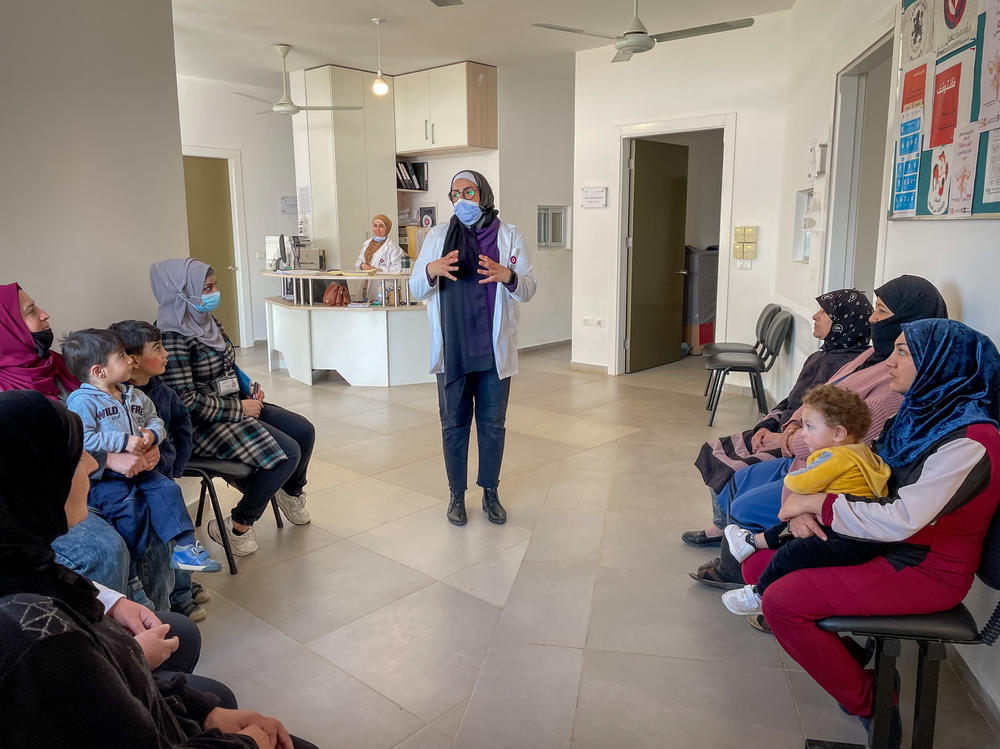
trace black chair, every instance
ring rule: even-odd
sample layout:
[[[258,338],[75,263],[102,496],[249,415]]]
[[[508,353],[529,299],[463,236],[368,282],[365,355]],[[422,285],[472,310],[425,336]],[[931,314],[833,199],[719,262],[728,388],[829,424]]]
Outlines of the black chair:
[[[760,355],[764,353],[763,340],[772,319],[780,309],[779,305],[773,304],[767,304],[760,313],[755,328],[756,340],[755,344],[750,344],[735,342],[723,342],[709,343],[702,347],[701,355],[707,357],[721,353],[752,353]],[[704,395],[708,396],[716,374],[716,370],[710,370],[709,376]]]
[[[183,472],[184,476],[200,478],[201,488],[195,523],[197,527],[201,526],[206,495],[210,498],[216,521],[219,527],[230,573],[235,576],[238,571],[230,543],[229,536],[224,523],[224,518],[213,482],[213,478],[221,478],[231,485],[250,476],[253,470],[250,466],[240,462],[199,457],[192,457]],[[271,503],[277,526],[282,529],[283,523],[275,498],[272,496]]]
[[[731,372],[744,372],[749,374],[752,393],[756,400],[760,412],[766,415],[768,408],[761,374],[769,371],[778,357],[782,345],[791,327],[792,315],[788,311],[779,310],[773,315],[763,339],[763,353],[722,352],[705,358],[705,367],[715,373],[715,382],[706,408],[712,412],[707,426],[712,426],[727,375]]]
[[[819,620],[817,626],[827,632],[852,634],[872,638],[875,643],[875,672],[874,709],[869,730],[867,749],[884,749],[888,747],[893,694],[897,677],[895,662],[900,653],[901,640],[915,641],[918,646],[918,662],[911,749],[929,749],[933,748],[940,668],[947,655],[946,644],[972,645],[977,644],[993,645],[1000,634],[1000,602],[983,628],[978,631],[975,619],[963,604],[940,613],[899,616],[837,616]],[[997,514],[984,546],[979,578],[993,589],[1000,590],[1000,513]],[[806,749],[866,749],[862,745],[837,743],[806,739]]]

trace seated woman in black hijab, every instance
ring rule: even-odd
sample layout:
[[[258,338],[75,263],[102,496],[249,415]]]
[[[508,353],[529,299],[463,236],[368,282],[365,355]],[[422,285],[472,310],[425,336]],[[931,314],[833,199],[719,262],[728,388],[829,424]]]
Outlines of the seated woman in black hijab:
[[[290,737],[279,721],[250,711],[221,709],[218,698],[190,688],[181,674],[162,682],[153,677],[134,638],[120,625],[105,617],[93,584],[55,562],[51,542],[87,515],[88,474],[94,469],[94,460],[82,450],[82,428],[79,418],[35,391],[0,392],[0,471],[0,699],[6,718],[0,722],[0,746],[90,747],[165,747],[305,749],[314,745]]]

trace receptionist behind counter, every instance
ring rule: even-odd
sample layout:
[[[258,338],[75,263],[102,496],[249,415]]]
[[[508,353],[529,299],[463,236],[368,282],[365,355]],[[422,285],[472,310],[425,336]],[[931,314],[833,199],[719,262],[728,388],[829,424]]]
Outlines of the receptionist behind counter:
[[[380,273],[401,273],[402,267],[403,249],[389,236],[389,231],[392,227],[392,222],[386,215],[378,214],[372,218],[372,238],[366,241],[362,247],[356,262],[356,268],[362,270],[374,270]],[[371,281],[366,284],[366,291],[365,298],[370,300],[377,295],[378,282]]]

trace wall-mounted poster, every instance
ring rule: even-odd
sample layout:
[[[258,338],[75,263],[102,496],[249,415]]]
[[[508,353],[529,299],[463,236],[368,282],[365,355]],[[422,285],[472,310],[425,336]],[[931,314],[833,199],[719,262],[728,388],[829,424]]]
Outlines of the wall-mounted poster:
[[[436,207],[432,206],[427,207],[419,207],[419,222],[422,227],[429,228],[436,225]]]
[[[979,0],[933,0],[935,9],[933,22],[934,48],[938,53],[943,53],[970,41],[976,37],[979,8]]]
[[[916,204],[919,169],[922,108],[911,107],[901,115],[900,120],[893,203],[893,215],[899,217],[916,216]]]
[[[1000,129],[994,129],[989,132],[987,141],[985,157],[981,167],[984,171],[982,202],[989,204],[1000,203]]]
[[[972,211],[976,167],[979,145],[979,123],[972,123],[956,129],[952,150],[951,181],[948,211],[950,215],[971,215]]]
[[[949,202],[951,167],[951,146],[947,145],[933,149],[931,157],[931,178],[928,182],[928,190],[926,198],[927,208],[932,215],[943,215],[947,213]]]
[[[980,87],[980,108],[979,117],[986,125],[1000,120],[1000,0],[985,0],[985,19]]]
[[[904,8],[902,27],[903,51],[903,65],[905,66],[918,60],[932,51],[933,33],[932,25],[933,17],[929,10],[928,5],[929,0],[912,0],[912,2]]]
[[[931,148],[952,143],[955,128],[970,122],[971,116],[972,97],[974,92],[974,74],[976,50],[975,44],[964,48],[939,61],[935,69],[933,109],[931,119],[929,144]]]

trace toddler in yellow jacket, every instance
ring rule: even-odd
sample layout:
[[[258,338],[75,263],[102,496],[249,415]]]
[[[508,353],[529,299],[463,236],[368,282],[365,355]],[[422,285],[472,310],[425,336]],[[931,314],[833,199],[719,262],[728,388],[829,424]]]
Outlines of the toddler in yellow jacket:
[[[811,452],[805,467],[786,475],[784,485],[792,492],[803,495],[820,493],[845,494],[873,499],[885,496],[891,469],[866,445],[856,441],[868,431],[871,418],[867,405],[857,394],[831,385],[820,385],[809,390],[803,400],[803,436]],[[817,536],[804,539],[793,539],[787,532],[787,523],[781,523],[760,533],[754,533],[735,525],[726,526],[725,533],[730,551],[740,563],[759,549],[778,549],[757,584],[724,593],[723,602],[730,611],[739,614],[759,613],[763,593],[767,586],[782,576],[798,569],[861,564],[882,553],[883,545],[872,541],[845,537],[824,526],[825,540]]]

